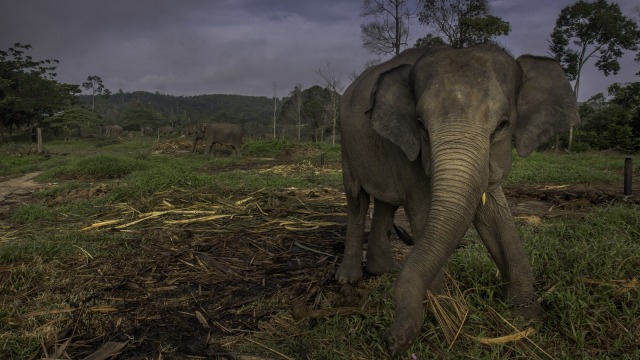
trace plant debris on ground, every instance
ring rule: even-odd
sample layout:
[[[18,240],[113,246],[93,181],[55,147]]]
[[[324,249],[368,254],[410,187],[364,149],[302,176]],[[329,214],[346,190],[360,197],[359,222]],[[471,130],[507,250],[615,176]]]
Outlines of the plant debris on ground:
[[[39,346],[25,358],[160,358],[167,359],[200,358],[292,358],[290,354],[304,355],[308,344],[327,349],[325,358],[343,358],[347,356],[331,345],[346,340],[338,334],[322,334],[322,328],[338,322],[363,336],[351,356],[358,358],[375,358],[385,353],[378,343],[386,322],[377,316],[388,316],[390,298],[389,277],[367,278],[353,285],[338,285],[333,277],[341,258],[346,228],[346,202],[341,189],[319,185],[312,188],[289,188],[221,194],[174,187],[137,201],[109,203],[85,219],[71,219],[64,230],[84,238],[91,247],[73,244],[73,255],[62,262],[50,259],[51,267],[43,261],[7,263],[0,266],[0,280],[11,292],[0,295],[1,302],[15,310],[1,318],[5,333],[0,333],[0,343],[16,336],[33,339]],[[426,297],[425,306],[433,312],[425,321],[431,323],[416,342],[441,356],[464,340],[488,346],[503,346],[502,357],[554,358],[535,340],[541,325],[512,323],[491,306],[484,306],[481,320],[470,310],[469,295],[479,289],[462,289],[453,275],[447,279],[446,294]],[[595,208],[638,203],[637,199],[624,197],[612,187],[569,185],[565,186],[511,186],[504,188],[517,222],[536,230],[546,219],[583,217]],[[340,171],[336,163],[323,168],[309,161],[271,162],[244,160],[212,170],[213,176],[222,171],[247,170],[267,174],[318,174]],[[113,185],[97,184],[52,195],[47,199],[49,206],[65,206],[81,199],[107,196]],[[638,290],[638,279],[602,279],[581,277],[578,283],[598,289],[607,288],[622,301]],[[29,242],[31,229],[9,225],[0,243]],[[411,248],[394,240],[394,254],[400,261]],[[640,326],[617,325],[615,332],[635,334]],[[23,286],[30,275],[42,278],[41,286]],[[319,330],[320,337],[304,340],[305,333]],[[396,221],[409,228],[401,210]],[[168,145],[163,151],[181,151]],[[372,325],[368,329],[353,319]],[[297,346],[287,342],[298,338]],[[551,287],[542,296],[554,293]],[[501,306],[494,298],[490,303]]]

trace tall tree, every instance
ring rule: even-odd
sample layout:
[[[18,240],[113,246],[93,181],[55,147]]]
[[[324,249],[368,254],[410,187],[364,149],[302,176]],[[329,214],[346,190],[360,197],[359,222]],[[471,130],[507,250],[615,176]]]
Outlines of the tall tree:
[[[363,47],[377,55],[398,55],[402,49],[408,45],[409,29],[409,23],[416,11],[410,8],[409,0],[364,0],[362,7],[361,17],[371,19],[371,21],[361,24],[361,37],[363,41]]]
[[[562,9],[557,19],[555,27],[551,35],[550,45],[549,49],[561,64],[569,80],[574,81],[574,93],[578,99],[580,84],[580,77],[585,65],[589,60],[595,59],[595,67],[606,76],[617,73],[620,69],[620,65],[618,61],[625,51],[637,51],[640,44],[640,32],[637,25],[634,21],[623,15],[618,4],[614,3],[609,3],[605,0],[597,0],[590,2],[581,0]],[[570,151],[573,138],[573,126],[569,132],[568,148]]]
[[[336,130],[337,126],[338,110],[340,99],[340,93],[343,91],[344,87],[340,79],[340,75],[334,67],[329,62],[326,65],[316,70],[316,74],[320,77],[321,84],[328,92],[329,96],[327,108],[327,115],[332,127],[332,144],[335,145],[336,141]]]
[[[105,89],[102,79],[98,75],[88,76],[87,81],[82,83],[82,87],[86,90],[90,90],[92,97],[92,112],[96,111],[95,110],[95,98],[96,94],[102,94]],[[107,93],[110,95],[110,92]]]
[[[511,29],[510,24],[499,17],[490,14],[490,10],[488,0],[421,0],[422,8],[418,15],[420,23],[431,29],[435,33],[429,33],[425,38],[417,40],[416,47],[430,46],[440,43],[445,43],[457,49],[479,43],[486,43],[501,35],[508,35]]]
[[[640,5],[634,7],[633,12],[637,23],[640,24]],[[640,52],[639,52],[636,54],[635,61],[640,63]],[[636,74],[636,76],[640,76],[640,72],[639,70]]]
[[[274,106],[273,111],[273,138],[275,141],[276,137],[276,116],[277,106],[276,87],[276,83],[274,80],[273,95]]]
[[[16,43],[6,51],[0,51],[0,126],[0,131],[4,126],[10,129],[15,125],[32,125],[52,116],[74,103],[76,99],[75,94],[79,92],[78,86],[60,83],[55,80],[57,60],[34,60],[32,56],[25,54],[32,46]],[[0,132],[0,141],[3,136]]]
[[[303,85],[301,83],[297,83],[294,88],[291,94],[292,99],[295,111],[296,120],[297,126],[297,140],[300,141],[301,139],[302,117],[303,113],[303,88],[302,90]]]

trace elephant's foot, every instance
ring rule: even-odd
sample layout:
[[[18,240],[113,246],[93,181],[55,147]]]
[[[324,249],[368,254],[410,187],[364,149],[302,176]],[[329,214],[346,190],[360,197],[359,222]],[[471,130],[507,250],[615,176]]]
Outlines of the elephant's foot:
[[[510,299],[509,302],[513,307],[513,312],[517,315],[522,316],[526,320],[531,320],[541,316],[543,312],[543,310],[541,306],[534,297],[530,297],[525,300]]]
[[[376,257],[369,257],[368,255],[366,262],[366,270],[368,274],[375,275],[380,275],[394,271],[400,270],[402,266],[390,256]]]
[[[424,312],[421,305],[418,310],[410,311],[403,311],[401,314],[400,311],[396,311],[396,318],[390,327],[386,331],[384,336],[386,343],[388,352],[391,357],[395,357],[400,355],[407,351],[413,341],[419,333],[424,319]]]
[[[524,319],[529,320],[535,319],[541,316],[543,312],[543,310],[539,303],[535,300],[534,300],[527,304],[521,304],[514,307],[514,313],[518,315],[523,317]]]
[[[537,301],[532,285],[528,285],[524,283],[518,287],[514,286],[505,285],[504,291],[505,289],[506,300],[512,305],[514,314],[521,316],[526,320],[530,320],[540,316],[543,312],[543,309]]]
[[[358,281],[363,277],[363,273],[361,261],[355,261],[345,258],[341,264],[337,269],[335,277],[338,282],[342,284],[352,283]]]

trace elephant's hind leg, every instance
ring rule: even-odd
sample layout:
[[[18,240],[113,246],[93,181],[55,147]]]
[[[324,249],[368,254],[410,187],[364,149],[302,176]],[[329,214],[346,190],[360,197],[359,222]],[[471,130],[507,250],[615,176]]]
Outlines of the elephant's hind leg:
[[[344,253],[342,262],[336,272],[336,279],[341,283],[349,283],[354,282],[362,278],[363,274],[362,265],[362,248],[366,216],[368,211],[369,203],[369,195],[361,187],[355,196],[346,190],[347,208],[347,215],[348,219]]]
[[[389,240],[390,232],[393,225],[394,215],[398,207],[383,202],[374,198],[374,206],[373,217],[371,226],[371,230],[368,241],[366,265],[366,271],[371,274],[376,275],[386,273],[394,269],[399,269],[400,266],[394,260],[392,256]]]

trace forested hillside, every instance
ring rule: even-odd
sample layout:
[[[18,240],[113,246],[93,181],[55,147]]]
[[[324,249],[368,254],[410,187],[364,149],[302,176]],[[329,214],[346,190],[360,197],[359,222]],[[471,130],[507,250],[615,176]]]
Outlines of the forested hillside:
[[[177,96],[138,91],[130,93],[120,92],[112,94],[108,97],[97,95],[95,101],[95,111],[101,115],[103,123],[118,123],[127,130],[138,130],[141,125],[155,127],[170,125],[179,130],[191,124],[203,122],[230,122],[242,125],[249,136],[256,137],[270,132],[273,126],[274,102],[273,98],[236,95],[227,95],[221,94],[190,96]],[[92,101],[91,95],[80,95],[80,103],[90,108]],[[277,100],[277,107],[281,108],[281,100]]]

